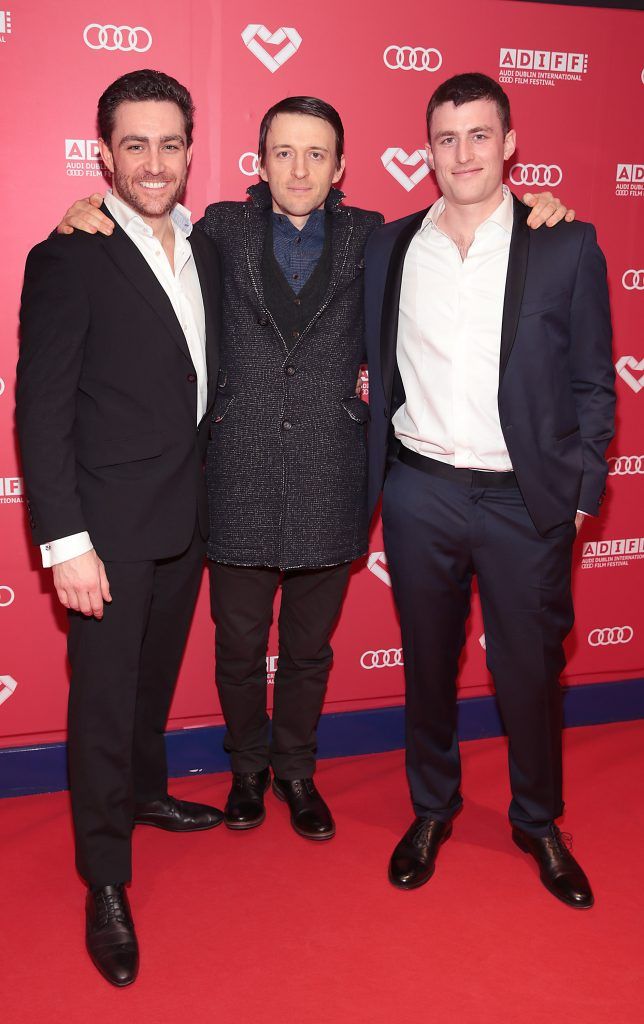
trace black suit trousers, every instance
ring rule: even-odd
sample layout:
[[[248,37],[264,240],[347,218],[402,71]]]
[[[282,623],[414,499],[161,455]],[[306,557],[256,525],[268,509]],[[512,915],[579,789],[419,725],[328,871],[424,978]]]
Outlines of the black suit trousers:
[[[69,774],[78,870],[90,885],[99,886],[131,880],[131,839],[134,805],[164,796],[168,792],[164,732],[173,692],[202,575],[205,545],[197,528],[188,550],[175,557],[135,562],[105,562],[112,598],[101,621],[70,612],[68,647],[71,669],[68,729]]]
[[[436,477],[395,461],[385,481],[382,512],[385,546],[401,623],[406,683],[407,772],[414,809],[417,815],[448,821],[461,805],[456,693],[458,662],[464,643],[473,574],[477,575],[484,622],[487,663],[494,680],[498,702],[509,741],[509,766],[512,795],[510,821],[538,836],[546,833],[548,824],[562,813],[561,727],[562,707],[559,677],[565,663],[563,640],[574,624],[571,591],[571,557],[575,531],[574,523],[565,524],[545,538],[539,535],[530,518],[518,488],[500,489],[473,487]]]
[[[321,568],[281,571],[277,568],[236,566],[210,562],[211,606],[216,628],[216,682],[227,729],[224,746],[231,756],[233,772],[261,771],[270,764],[278,778],[288,780],[311,777],[315,771],[317,723],[322,709],[333,655],[329,638],[338,617],[349,577],[350,563]],[[275,674],[272,727],[266,709],[267,687],[266,655],[275,595],[281,582],[278,666]]]

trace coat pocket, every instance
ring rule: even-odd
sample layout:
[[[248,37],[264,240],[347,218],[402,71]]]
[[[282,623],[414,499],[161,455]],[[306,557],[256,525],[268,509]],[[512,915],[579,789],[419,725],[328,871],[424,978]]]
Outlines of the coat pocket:
[[[348,398],[341,399],[342,406],[352,420],[360,424],[366,424],[369,418],[369,405],[358,396],[355,395]]]
[[[117,439],[98,439],[79,442],[77,449],[79,462],[87,468],[96,468],[141,461],[157,457],[163,453],[166,447],[166,442],[160,433],[155,431]]]

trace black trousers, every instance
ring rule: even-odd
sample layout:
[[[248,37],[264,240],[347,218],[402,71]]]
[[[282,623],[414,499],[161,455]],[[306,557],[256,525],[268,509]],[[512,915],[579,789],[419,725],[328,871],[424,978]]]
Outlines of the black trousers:
[[[500,489],[472,487],[433,477],[397,461],[386,478],[383,500],[384,540],[401,624],[406,684],[406,765],[415,814],[448,821],[460,806],[460,761],[456,727],[456,678],[470,604],[471,579],[477,573],[485,629],[487,664],[493,676],[501,714],[509,740],[509,766],[512,795],[510,820],[535,835],[545,835],[549,823],[562,813],[561,700],[559,677],[565,663],[563,640],[572,627],[571,558],[575,531],[574,522],[560,527],[556,536],[540,537],[532,523],[518,488]]]
[[[68,644],[71,672],[68,724],[69,775],[78,869],[89,885],[99,886],[131,880],[131,839],[134,804],[155,799],[167,794],[167,766],[163,734],[202,574],[205,546],[197,530],[189,549],[179,556],[156,561],[105,563],[112,596],[101,621],[71,611]]]
[[[261,771],[270,764],[278,778],[288,780],[311,777],[315,771],[316,730],[324,699],[333,654],[329,639],[338,617],[349,576],[350,564],[322,568],[282,571],[277,568],[235,566],[210,562],[210,572],[212,613],[216,626],[216,682],[226,724],[225,749],[230,753],[233,772]],[[271,729],[266,707],[267,688],[266,655],[275,594],[281,581],[282,589],[279,622],[279,645]]]

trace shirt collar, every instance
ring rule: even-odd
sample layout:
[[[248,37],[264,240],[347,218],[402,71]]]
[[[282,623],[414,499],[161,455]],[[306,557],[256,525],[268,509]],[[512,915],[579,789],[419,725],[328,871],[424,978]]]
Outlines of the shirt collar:
[[[136,234],[147,237],[153,237],[153,230],[142,218],[137,212],[115,195],[109,189],[105,197],[105,204],[119,226],[129,234]],[[186,239],[192,232],[191,211],[177,202],[171,212],[170,217],[173,224]]]
[[[511,234],[513,225],[514,212],[512,194],[508,186],[503,185],[503,198],[501,202],[489,217],[479,226],[477,230],[489,223],[494,223],[501,227],[507,234]],[[439,220],[445,209],[445,201],[442,195],[428,211],[421,226],[421,231],[428,225],[437,229]]]
[[[307,238],[318,234],[323,231],[324,215],[324,210],[315,209],[309,215],[305,225],[301,230],[295,227],[286,215],[272,212],[274,229],[283,234],[288,238],[293,238],[298,236]]]

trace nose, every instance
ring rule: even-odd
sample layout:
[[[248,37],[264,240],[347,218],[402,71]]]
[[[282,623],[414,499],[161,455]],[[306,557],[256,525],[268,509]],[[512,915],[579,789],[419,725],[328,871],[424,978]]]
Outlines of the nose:
[[[456,151],[456,159],[459,164],[467,163],[472,157],[471,145],[469,139],[463,138],[458,141]]]
[[[305,154],[300,154],[295,156],[291,169],[293,176],[299,179],[305,177],[308,173],[308,169],[306,165]]]
[[[160,174],[164,167],[163,153],[158,149],[151,146],[148,152],[146,163],[146,169],[150,174],[155,175]]]

